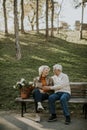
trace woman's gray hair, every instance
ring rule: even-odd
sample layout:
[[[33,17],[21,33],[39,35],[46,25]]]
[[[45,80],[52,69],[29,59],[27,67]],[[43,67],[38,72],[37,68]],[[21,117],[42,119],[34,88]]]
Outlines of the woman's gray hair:
[[[54,69],[62,71],[62,65],[58,64],[56,64],[53,66],[53,70],[56,70]]]
[[[48,69],[48,71],[50,71],[50,67],[46,65],[43,65],[39,67],[38,72],[39,70],[39,75],[41,75],[44,70],[44,69]]]

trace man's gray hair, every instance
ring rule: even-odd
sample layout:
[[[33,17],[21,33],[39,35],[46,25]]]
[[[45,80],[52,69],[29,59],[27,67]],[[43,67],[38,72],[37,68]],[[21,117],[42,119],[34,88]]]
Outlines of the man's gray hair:
[[[62,65],[58,64],[56,64],[53,66],[53,70],[57,69],[58,70],[62,71]]]

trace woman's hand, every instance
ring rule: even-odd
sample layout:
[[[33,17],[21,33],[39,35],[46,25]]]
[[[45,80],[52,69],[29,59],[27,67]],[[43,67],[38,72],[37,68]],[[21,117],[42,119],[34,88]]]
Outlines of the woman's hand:
[[[39,83],[39,82],[35,84],[35,87],[41,89],[42,89],[42,83]]]

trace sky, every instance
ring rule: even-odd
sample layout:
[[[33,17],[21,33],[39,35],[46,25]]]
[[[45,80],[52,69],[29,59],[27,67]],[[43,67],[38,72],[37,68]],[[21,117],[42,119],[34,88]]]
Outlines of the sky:
[[[74,26],[76,20],[82,21],[81,20],[81,12],[82,14],[81,9],[82,11],[81,7],[80,7],[76,9],[74,7],[72,2],[69,1],[71,0],[64,0],[63,6],[64,4],[62,11],[61,12],[63,16],[63,17],[60,19],[65,21],[72,26]],[[87,23],[87,4],[86,7],[84,10],[84,21],[83,19],[84,23]]]

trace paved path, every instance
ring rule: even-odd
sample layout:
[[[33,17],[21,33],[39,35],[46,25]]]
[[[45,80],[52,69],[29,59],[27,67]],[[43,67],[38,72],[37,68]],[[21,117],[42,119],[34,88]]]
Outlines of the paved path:
[[[33,114],[25,114],[25,117],[21,117],[20,114],[8,112],[0,112],[0,130],[87,130],[87,119],[85,120],[86,119],[79,117],[81,118],[74,118],[73,116],[72,121],[70,125],[65,125],[64,122],[64,118],[62,117],[58,118],[58,121],[54,122],[48,122],[46,121],[47,117],[42,116],[42,121],[39,123],[37,123],[33,120],[35,119],[35,115]]]

